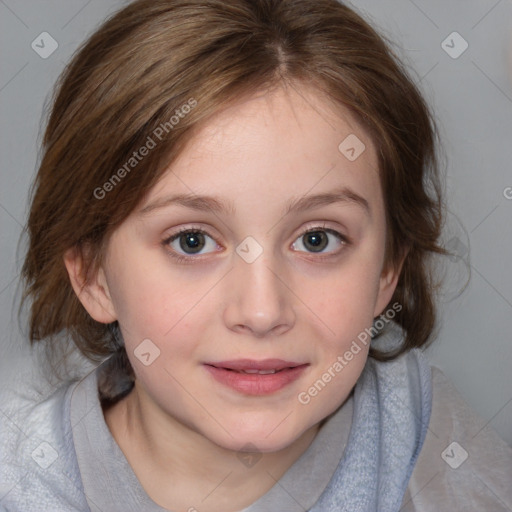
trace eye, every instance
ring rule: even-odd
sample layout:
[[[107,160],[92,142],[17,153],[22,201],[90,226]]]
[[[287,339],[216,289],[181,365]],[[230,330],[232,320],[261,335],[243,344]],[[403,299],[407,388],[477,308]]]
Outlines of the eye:
[[[207,232],[201,229],[193,228],[186,228],[171,236],[162,242],[164,245],[171,248],[170,255],[178,259],[183,260],[190,256],[199,254],[205,249],[207,250],[203,252],[211,252],[219,248],[219,246]]]
[[[203,254],[207,253],[214,252],[220,247],[210,235],[202,229],[198,228],[185,228],[165,239],[162,243],[168,250],[169,255],[180,263],[191,263]],[[319,226],[308,230],[301,235],[292,245],[293,249],[298,251],[312,253],[337,253],[341,247],[351,244],[347,237],[335,230]]]
[[[336,249],[345,245],[348,245],[349,241],[344,235],[335,230],[321,227],[315,227],[305,232],[296,240],[292,246],[295,250],[304,251],[315,253],[331,252],[336,251]],[[325,251],[326,248],[330,248],[330,250]]]

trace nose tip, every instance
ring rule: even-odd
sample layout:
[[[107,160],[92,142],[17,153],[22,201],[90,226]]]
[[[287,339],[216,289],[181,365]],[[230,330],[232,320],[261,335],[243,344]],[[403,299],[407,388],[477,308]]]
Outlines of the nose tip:
[[[249,333],[255,337],[260,338],[270,335],[280,335],[287,331],[294,325],[295,317],[292,301],[293,297],[289,290],[278,276],[282,269],[277,272],[270,267],[272,263],[266,255],[261,255],[251,263],[247,263],[243,258],[239,258],[227,292],[229,297],[225,312],[225,322],[229,328],[239,333]]]
[[[253,337],[261,339],[271,335],[277,336],[283,334],[289,330],[289,326],[283,323],[281,324],[275,325],[264,318],[261,318],[252,322],[247,321],[245,324],[239,324],[232,326],[232,330],[241,334],[251,334]]]

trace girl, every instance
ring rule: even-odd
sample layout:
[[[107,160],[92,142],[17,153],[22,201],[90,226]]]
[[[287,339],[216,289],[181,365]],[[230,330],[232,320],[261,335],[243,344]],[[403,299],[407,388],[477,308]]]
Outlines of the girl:
[[[430,340],[436,316],[428,257],[444,251],[438,243],[442,222],[442,202],[435,147],[435,125],[423,98],[380,36],[350,9],[334,0],[137,0],[109,19],[77,53],[59,82],[44,139],[44,154],[37,177],[28,223],[29,245],[23,269],[30,309],[30,340],[46,343],[54,355],[65,354],[64,344],[70,339],[84,356],[101,364],[83,378],[68,382],[43,401],[2,414],[1,503],[6,510],[99,511],[350,511],[511,510],[512,450],[464,404],[439,370],[430,367],[421,350]]]

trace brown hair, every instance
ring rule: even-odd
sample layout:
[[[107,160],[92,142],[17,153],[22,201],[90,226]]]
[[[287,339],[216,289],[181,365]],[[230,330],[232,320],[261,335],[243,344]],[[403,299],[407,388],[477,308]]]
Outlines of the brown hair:
[[[61,333],[69,333],[81,353],[95,362],[116,351],[129,366],[122,344],[116,338],[117,326],[97,323],[89,316],[73,291],[62,259],[67,248],[87,249],[87,272],[99,266],[107,237],[135,208],[193,136],[194,130],[225,106],[249,94],[270,89],[280,83],[310,84],[336,104],[348,108],[370,135],[377,150],[387,218],[386,263],[396,265],[407,247],[408,251],[392,301],[403,306],[394,319],[405,331],[405,339],[399,350],[389,354],[370,348],[370,357],[389,361],[407,350],[427,344],[435,323],[433,287],[427,263],[428,254],[445,252],[438,244],[442,220],[441,190],[435,145],[438,141],[434,120],[423,98],[388,43],[357,14],[335,0],[138,0],[128,5],[104,23],[76,54],[59,79],[43,143],[43,156],[35,183],[28,224],[29,246],[23,269],[25,284],[24,299],[31,298],[30,343],[49,338],[50,346]],[[159,127],[167,127],[164,142],[156,145],[142,161],[127,169],[126,163]],[[198,102],[178,123],[169,123],[183,105]],[[112,180],[115,173],[123,180]]]

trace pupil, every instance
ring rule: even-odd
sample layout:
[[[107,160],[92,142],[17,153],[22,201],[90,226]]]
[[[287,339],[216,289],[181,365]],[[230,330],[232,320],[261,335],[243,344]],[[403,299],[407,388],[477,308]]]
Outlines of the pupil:
[[[183,251],[191,253],[195,253],[200,251],[204,245],[204,234],[197,232],[190,232],[185,234],[180,237],[180,246]]]
[[[320,252],[326,247],[327,243],[327,238],[324,232],[319,231],[317,232],[311,232],[305,235],[305,246],[314,252]]]

